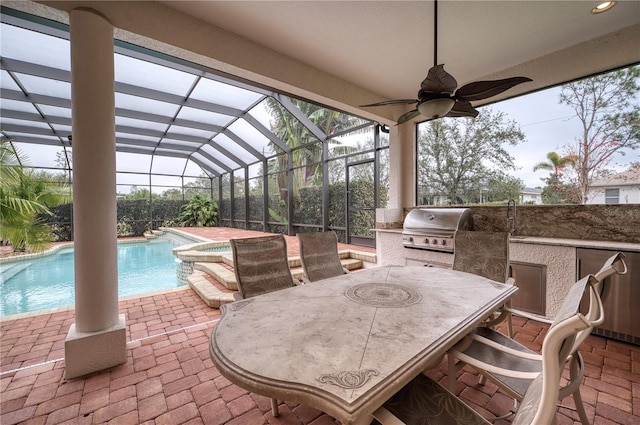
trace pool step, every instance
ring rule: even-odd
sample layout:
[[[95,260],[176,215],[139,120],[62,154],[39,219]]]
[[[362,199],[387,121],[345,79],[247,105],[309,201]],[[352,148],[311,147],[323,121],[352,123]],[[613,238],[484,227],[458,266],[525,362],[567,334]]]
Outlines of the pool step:
[[[205,273],[212,277],[227,289],[234,291],[238,289],[237,283],[234,271],[225,266],[220,262],[198,262],[194,264],[194,269]],[[299,260],[294,256],[289,263],[292,276],[295,279],[301,281],[303,277],[304,272]],[[362,260],[350,258],[341,259],[342,266],[348,270],[353,270],[362,268]]]
[[[2,275],[2,282],[6,282],[13,277],[20,273],[26,269],[31,266],[32,262],[28,261],[22,261],[20,262],[16,262],[15,264],[11,264],[5,268],[3,268]]]
[[[190,251],[182,254],[195,261],[193,265],[194,271],[187,279],[189,286],[211,307],[218,308],[222,305],[234,301],[233,293],[237,291],[237,283],[233,267],[232,257],[229,253],[221,254]],[[357,270],[365,267],[363,262],[375,263],[375,254],[352,251],[340,251],[339,254],[343,268],[350,270]],[[304,274],[300,258],[297,256],[288,258],[289,267],[293,278],[298,281],[302,281]]]
[[[220,308],[221,305],[235,301],[233,294],[235,291],[229,289],[213,279],[205,272],[196,270],[186,279],[189,285],[205,302],[209,306],[213,308]]]
[[[204,262],[194,263],[194,270],[198,270],[207,274],[211,276],[225,287],[230,290],[237,291],[237,283],[234,271],[229,269],[225,267],[220,263]]]
[[[220,263],[194,263],[194,269],[206,273],[223,285],[226,289],[237,291],[238,287],[234,271],[225,267]],[[291,267],[291,274],[294,279],[301,280],[304,273],[301,266]]]
[[[363,268],[363,261],[360,259],[352,258],[349,258],[345,259],[341,259],[341,261],[342,267],[350,271],[352,270],[356,270],[362,268]]]

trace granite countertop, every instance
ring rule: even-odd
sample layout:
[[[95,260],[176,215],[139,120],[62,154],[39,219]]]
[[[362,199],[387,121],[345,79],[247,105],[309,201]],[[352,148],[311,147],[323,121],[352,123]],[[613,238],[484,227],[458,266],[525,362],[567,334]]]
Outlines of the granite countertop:
[[[579,248],[583,248],[604,249],[626,251],[640,252],[640,243],[632,243],[612,241],[585,240],[579,239],[557,238],[531,236],[517,235],[510,238],[510,243],[515,243],[564,246],[569,246]],[[403,229],[393,228],[395,229],[382,229],[376,228],[376,232],[395,233],[401,234]]]
[[[545,245],[570,246],[578,248],[610,249],[612,250],[631,251],[640,252],[640,243],[631,243],[612,241],[603,241],[591,240],[573,239],[525,236],[513,236],[509,239],[511,243],[519,243]]]

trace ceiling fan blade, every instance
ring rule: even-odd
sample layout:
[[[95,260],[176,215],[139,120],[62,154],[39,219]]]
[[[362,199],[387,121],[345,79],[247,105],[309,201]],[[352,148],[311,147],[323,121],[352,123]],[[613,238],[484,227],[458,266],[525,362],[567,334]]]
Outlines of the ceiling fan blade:
[[[400,99],[398,100],[393,100],[380,102],[371,104],[359,105],[361,107],[370,107],[383,106],[399,104],[411,104],[416,103],[419,101],[416,99]]]
[[[497,95],[521,83],[532,81],[530,78],[524,77],[513,77],[504,79],[489,81],[481,81],[468,83],[457,90],[456,97],[461,97],[467,100],[472,101],[484,99]]]
[[[404,114],[398,118],[397,125],[403,124],[404,123],[420,115],[420,112],[416,109],[415,109]]]
[[[464,99],[457,99],[456,102],[450,112],[445,115],[447,117],[470,117],[474,118],[478,115],[478,111],[472,106],[470,102]]]
[[[427,77],[421,82],[421,89],[426,92],[437,93],[447,93],[452,94],[457,86],[457,82],[454,77],[444,70],[444,65],[440,64],[429,69]]]

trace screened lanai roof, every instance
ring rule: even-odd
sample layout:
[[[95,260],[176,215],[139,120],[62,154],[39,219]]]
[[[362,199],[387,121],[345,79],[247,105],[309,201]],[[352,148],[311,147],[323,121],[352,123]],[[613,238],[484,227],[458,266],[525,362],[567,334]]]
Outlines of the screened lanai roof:
[[[326,135],[310,122],[287,96],[216,73],[201,66],[116,41],[115,48],[115,70],[116,144],[118,172],[145,173],[173,176],[219,176],[288,151],[288,146],[271,131],[271,118],[266,105],[268,98],[275,99],[319,140],[323,142],[340,134]],[[2,135],[10,139],[29,159],[29,166],[41,168],[69,168],[72,149],[70,51],[68,28],[63,24],[46,25],[40,20],[25,19],[24,14],[3,8],[1,28],[1,95],[0,122]],[[357,120],[357,127],[369,126],[371,121]],[[339,129],[341,134],[353,129]],[[61,158],[68,163],[61,167]]]

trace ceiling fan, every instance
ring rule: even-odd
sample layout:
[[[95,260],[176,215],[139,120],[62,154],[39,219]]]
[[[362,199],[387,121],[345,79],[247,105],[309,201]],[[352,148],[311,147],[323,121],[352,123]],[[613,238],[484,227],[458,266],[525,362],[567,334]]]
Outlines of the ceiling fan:
[[[479,113],[469,102],[488,98],[499,94],[521,83],[532,81],[529,77],[515,77],[497,80],[471,82],[456,90],[457,82],[454,77],[444,70],[444,64],[437,64],[437,0],[434,3],[434,66],[428,70],[428,75],[422,82],[417,95],[418,99],[404,99],[387,101],[359,106],[364,107],[370,107],[400,104],[417,104],[415,109],[406,113],[398,118],[397,126],[422,114],[429,119],[434,119],[442,117],[476,117]]]

